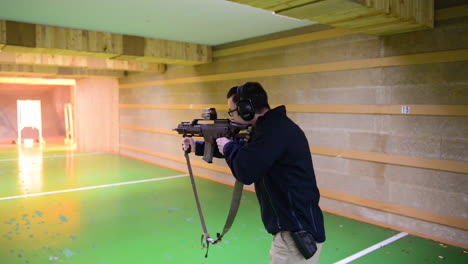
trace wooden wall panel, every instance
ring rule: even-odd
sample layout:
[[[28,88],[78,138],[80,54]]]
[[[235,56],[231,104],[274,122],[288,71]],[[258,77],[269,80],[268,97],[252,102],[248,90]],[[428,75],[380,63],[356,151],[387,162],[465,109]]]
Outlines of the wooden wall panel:
[[[70,78],[115,78],[124,77],[124,71],[104,70],[95,70],[83,68],[79,68],[57,67],[53,66],[31,65],[0,65],[0,76],[5,76],[12,77],[10,76],[23,77],[47,77]]]
[[[305,19],[339,28],[344,28],[367,34],[384,35],[399,33],[429,28],[433,28],[434,20],[434,0],[401,0],[397,1],[381,0],[368,0],[364,1],[348,0],[333,0],[319,1],[315,0],[303,1],[270,1],[230,0],[231,1],[275,12],[277,14],[299,19]]]
[[[84,30],[40,25],[18,22],[0,20],[0,41],[1,49],[9,52],[25,52],[46,53],[55,55],[86,56],[104,59],[109,59],[134,60],[153,63],[168,63],[188,65],[196,65],[211,62],[211,47],[206,45],[138,37],[108,33],[96,32]]]
[[[270,39],[260,38],[247,41],[242,41],[220,45],[213,48],[213,58],[221,57],[267,49],[285,46],[325,39],[330,39],[355,34],[354,32],[348,29],[333,28],[329,29],[319,24],[303,28],[302,31],[296,30],[292,30],[272,35]],[[435,10],[435,20],[439,23],[449,19],[465,17],[468,16],[468,5],[462,5],[453,7]],[[418,39],[425,32],[414,32],[413,38]],[[445,44],[450,43],[454,44],[461,43],[456,40],[450,41],[447,40],[445,43],[437,42],[439,44]],[[440,39],[437,35],[438,28],[433,29],[435,34],[430,35],[435,39]],[[405,40],[401,45],[405,45],[409,48],[422,48],[411,45],[406,45]],[[428,47],[434,47],[433,43],[429,40],[425,42]],[[461,34],[459,35],[453,35],[450,37],[461,38],[465,35]],[[400,35],[394,35],[397,37]]]
[[[55,66],[60,67],[71,67],[104,70],[129,71],[142,71],[157,72],[161,73],[165,71],[165,64],[152,64],[135,61],[113,60],[88,57],[70,56],[57,55],[34,53],[24,53],[2,52],[0,54],[0,64],[29,65]]]
[[[193,83],[243,79],[252,78],[259,78],[271,76],[294,75],[312,73],[353,70],[360,69],[378,68],[387,67],[408,65],[429,64],[444,62],[466,61],[468,58],[468,49],[461,50],[437,52],[409,55],[367,59],[345,61],[286,67],[247,71],[231,73],[207,75],[192,77],[145,82],[141,82],[133,84],[122,84],[120,88],[132,88],[149,86],[154,85],[164,85]]]
[[[114,79],[82,79],[77,81],[75,89],[74,98],[75,135],[78,151],[115,152],[118,152],[119,146],[119,130],[118,87],[118,82]]]
[[[4,20],[0,20],[0,52],[3,49],[6,44],[6,38],[7,40],[6,33],[6,22]]]

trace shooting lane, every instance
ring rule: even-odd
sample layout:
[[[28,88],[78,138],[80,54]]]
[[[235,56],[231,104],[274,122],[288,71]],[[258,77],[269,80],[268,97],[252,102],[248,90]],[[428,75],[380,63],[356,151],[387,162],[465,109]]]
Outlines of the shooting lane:
[[[53,142],[62,141],[65,136],[64,107],[66,103],[71,103],[71,86],[69,80],[54,80],[49,82],[37,79],[0,77],[0,105],[2,105],[0,111],[2,130],[0,136],[0,143],[7,144],[16,143],[19,134],[23,139],[28,138],[32,139],[36,142],[40,142],[39,129],[27,126],[18,133],[19,128],[17,110],[18,100],[29,100],[40,101],[41,105],[39,109],[32,109],[33,112],[39,111],[39,115],[45,120],[40,127],[42,131],[42,136],[46,142]],[[32,115],[28,111],[25,115]]]
[[[462,1],[435,0],[433,14],[424,0],[400,9],[392,9],[392,20],[377,8],[390,1],[376,1],[375,7],[359,8],[357,1],[327,0],[314,6],[314,1],[302,1],[298,8],[277,6],[287,16],[322,22],[318,24],[219,45],[206,45],[0,20],[0,77],[49,81],[59,79],[73,80],[75,85],[0,83],[0,209],[0,263],[264,263],[268,263],[271,238],[264,230],[252,186],[246,186],[237,218],[230,232],[221,243],[210,247],[208,259],[200,245],[201,228],[180,143],[182,137],[172,130],[181,122],[199,118],[205,108],[216,107],[219,118],[227,118],[226,94],[228,89],[248,81],[258,81],[266,88],[272,106],[285,104],[289,115],[304,131],[308,138],[321,194],[321,206],[325,213],[327,239],[319,263],[468,263],[468,198],[468,117],[468,5]],[[211,234],[220,233],[228,210],[234,180],[224,161],[216,159],[211,165],[191,155],[204,213]],[[16,137],[15,105],[7,104],[2,92],[19,98],[43,100],[43,132],[46,144],[27,148],[10,144]],[[66,134],[63,105],[68,102],[72,103],[74,144],[63,144]],[[387,246],[349,258],[390,238],[395,238]],[[272,6],[246,0],[237,2],[273,11]],[[317,15],[332,8],[343,8],[325,20]],[[408,20],[410,13],[418,18]],[[362,12],[375,12],[369,17]]]

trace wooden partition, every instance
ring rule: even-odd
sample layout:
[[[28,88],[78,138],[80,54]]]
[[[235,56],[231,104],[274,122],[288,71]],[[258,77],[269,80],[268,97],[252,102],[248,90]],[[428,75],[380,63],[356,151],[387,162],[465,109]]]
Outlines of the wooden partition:
[[[119,146],[119,118],[118,97],[119,93],[117,80],[113,79],[83,79],[77,80],[74,95],[74,110],[77,151],[118,152]]]

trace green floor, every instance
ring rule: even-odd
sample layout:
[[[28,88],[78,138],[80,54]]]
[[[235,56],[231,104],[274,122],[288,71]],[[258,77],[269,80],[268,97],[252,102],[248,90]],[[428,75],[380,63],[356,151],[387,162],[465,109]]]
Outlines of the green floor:
[[[201,229],[189,179],[185,176],[175,178],[182,173],[116,155],[95,153],[80,153],[68,152],[59,147],[48,147],[42,150],[32,149],[0,148],[0,264],[58,263],[103,264],[132,263],[226,263],[269,263],[269,250],[272,237],[266,233],[260,221],[258,205],[254,193],[245,192],[238,216],[230,232],[221,243],[210,247],[209,257],[204,259],[205,251],[200,246]],[[319,263],[334,263],[395,235],[399,232],[359,222],[330,214],[325,214],[327,238]],[[463,249],[444,245],[412,236],[408,236],[358,259],[352,263],[468,263],[468,256]],[[208,228],[213,235],[221,230],[228,210],[231,187],[197,178],[197,182]],[[22,195],[60,191],[78,188],[74,191],[27,197],[14,197]],[[102,186],[133,181],[133,184],[114,186]],[[151,179],[161,179],[152,181],[134,182]]]

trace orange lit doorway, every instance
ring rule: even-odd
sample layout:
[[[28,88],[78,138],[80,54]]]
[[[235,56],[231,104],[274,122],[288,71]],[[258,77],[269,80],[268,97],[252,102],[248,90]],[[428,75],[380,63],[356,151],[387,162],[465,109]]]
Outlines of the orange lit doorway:
[[[42,136],[42,128],[41,105],[41,100],[18,100],[17,103],[18,125],[18,133],[17,144],[22,144],[22,133],[23,129],[29,127],[38,130],[38,140],[40,144],[45,143]],[[30,141],[24,141],[29,143],[31,145]],[[30,138],[26,140],[31,140]]]

